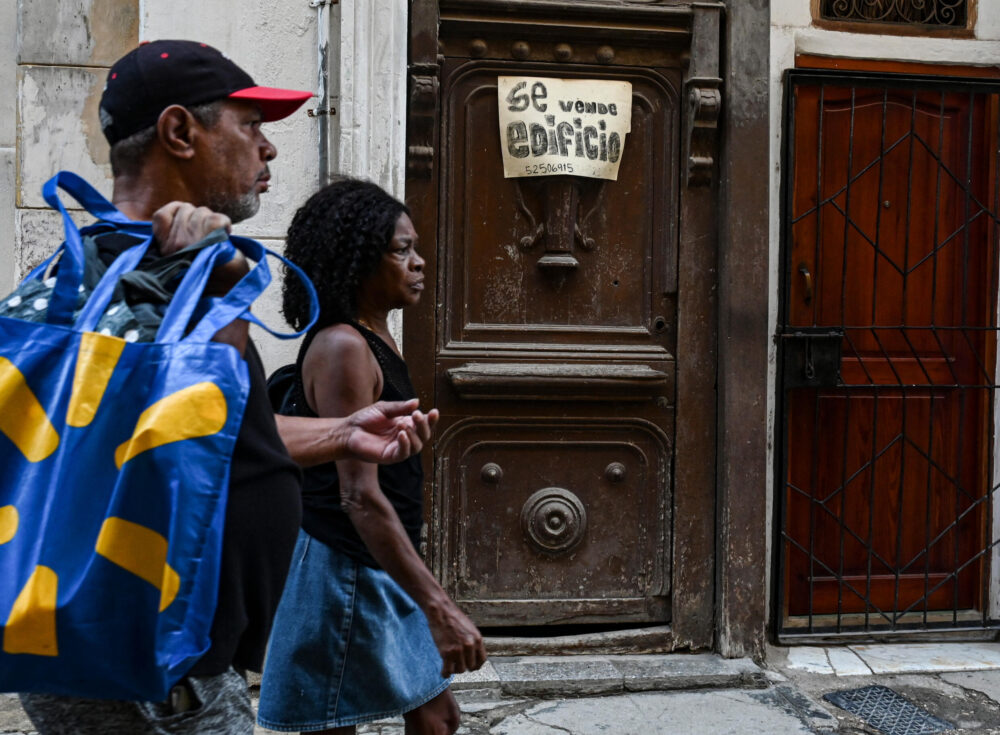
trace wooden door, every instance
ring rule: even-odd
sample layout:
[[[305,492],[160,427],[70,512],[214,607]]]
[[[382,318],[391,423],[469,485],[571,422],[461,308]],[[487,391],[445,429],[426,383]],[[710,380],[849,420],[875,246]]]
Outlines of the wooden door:
[[[656,8],[596,2],[555,9],[551,4],[519,2],[501,10],[498,3],[465,1],[434,4],[434,22],[415,17],[412,54],[427,61],[412,66],[408,196],[434,279],[429,302],[405,326],[405,351],[417,377],[418,390],[440,408],[443,416],[433,454],[428,553],[432,566],[450,594],[481,626],[644,625],[672,620],[674,480],[679,371],[712,358],[701,336],[682,352],[677,337],[689,325],[680,314],[682,276],[711,249],[711,231],[699,230],[709,211],[686,230],[682,218],[687,177],[681,130],[686,68],[697,69],[681,53],[691,44],[691,8]],[[632,84],[632,129],[626,140],[617,181],[557,176],[504,179],[498,119],[497,78],[505,75],[626,81]],[[713,543],[711,507],[703,516],[685,520],[683,538],[695,534],[696,563],[679,575],[685,586]],[[688,418],[691,426],[711,427],[715,401],[693,370],[683,373],[699,413]],[[710,573],[693,584],[703,593],[690,599],[704,614],[688,640],[711,641]],[[699,280],[688,298],[687,320],[704,324],[712,287]],[[712,467],[713,446],[689,433],[681,438],[694,448],[682,462]],[[679,254],[679,243],[700,233],[702,247],[687,265]],[[696,482],[696,472],[686,484],[686,499],[711,498],[712,486]],[[631,30],[605,31],[609,18],[636,14]],[[718,8],[712,8],[716,41],[704,45],[717,53]],[[702,151],[701,167],[711,170],[711,148]],[[702,127],[709,132],[715,120],[702,110]]]
[[[875,83],[837,83],[797,84],[790,99],[792,118],[785,321],[783,338],[786,397],[786,482],[783,532],[786,629],[956,625],[982,619],[989,545],[985,524],[992,495],[991,452],[996,303],[995,204],[995,98],[987,94]]]

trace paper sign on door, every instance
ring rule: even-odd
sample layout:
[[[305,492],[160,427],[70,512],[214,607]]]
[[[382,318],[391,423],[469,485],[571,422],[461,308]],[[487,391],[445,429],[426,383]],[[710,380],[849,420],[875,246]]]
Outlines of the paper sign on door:
[[[603,80],[571,80],[554,78],[498,76],[499,124],[505,178],[556,175],[567,175],[616,180],[627,134],[631,129],[631,84],[623,81]]]

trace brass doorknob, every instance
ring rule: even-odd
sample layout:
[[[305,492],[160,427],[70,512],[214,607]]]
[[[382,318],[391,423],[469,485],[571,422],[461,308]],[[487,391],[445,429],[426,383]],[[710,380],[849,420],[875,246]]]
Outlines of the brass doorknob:
[[[798,270],[802,275],[804,279],[804,295],[803,299],[805,304],[808,305],[811,303],[813,296],[813,279],[810,271],[806,263],[799,263]]]

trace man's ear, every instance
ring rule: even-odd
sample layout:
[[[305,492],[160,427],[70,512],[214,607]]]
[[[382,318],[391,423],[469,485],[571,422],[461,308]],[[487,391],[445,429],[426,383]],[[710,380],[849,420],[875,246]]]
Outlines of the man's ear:
[[[195,155],[194,142],[193,138],[196,133],[197,121],[187,108],[180,105],[170,105],[162,111],[157,122],[157,136],[160,143],[170,155],[184,159],[190,159]]]

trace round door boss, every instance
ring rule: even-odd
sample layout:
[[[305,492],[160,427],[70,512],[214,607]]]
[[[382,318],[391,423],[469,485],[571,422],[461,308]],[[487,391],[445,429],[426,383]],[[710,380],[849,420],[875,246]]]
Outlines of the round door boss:
[[[579,498],[569,490],[557,487],[548,487],[540,490],[531,495],[525,503],[521,511],[521,523],[523,532],[530,543],[538,550],[548,554],[561,554],[572,550],[583,540],[586,530],[587,520],[585,508]]]

